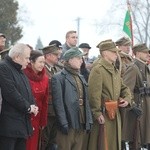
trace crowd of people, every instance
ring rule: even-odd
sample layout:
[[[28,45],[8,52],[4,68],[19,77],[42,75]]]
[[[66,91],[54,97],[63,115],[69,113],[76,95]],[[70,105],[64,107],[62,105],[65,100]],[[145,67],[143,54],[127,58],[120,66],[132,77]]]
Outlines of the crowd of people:
[[[7,38],[3,33],[0,33],[0,54],[1,58],[0,63],[0,150],[127,150],[127,144],[129,150],[139,150],[144,147],[150,150],[150,132],[149,128],[150,124],[150,71],[149,67],[150,57],[150,50],[145,43],[140,43],[132,46],[131,40],[126,37],[122,37],[116,41],[109,39],[104,40],[97,44],[100,55],[95,61],[89,57],[89,52],[93,48],[87,43],[82,43],[77,46],[78,40],[78,36],[76,31],[72,30],[66,33],[66,40],[64,44],[57,40],[53,40],[42,49],[36,50],[28,44],[17,43],[6,50],[5,45]]]

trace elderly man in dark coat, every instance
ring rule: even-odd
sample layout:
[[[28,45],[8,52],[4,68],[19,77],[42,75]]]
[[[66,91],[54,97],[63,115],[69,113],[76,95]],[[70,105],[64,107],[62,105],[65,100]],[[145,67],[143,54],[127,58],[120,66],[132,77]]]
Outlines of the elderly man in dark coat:
[[[32,134],[32,127],[30,121],[30,114],[32,113],[37,116],[38,111],[38,107],[36,106],[33,98],[28,80],[24,73],[23,73],[22,69],[25,69],[29,62],[30,53],[30,49],[27,45],[19,43],[19,44],[14,45],[10,50],[8,55],[4,60],[0,62],[0,83],[3,101],[2,102],[2,108],[0,116],[0,150],[26,150],[26,138]]]
[[[83,76],[79,74],[80,67],[82,63],[82,59],[83,53],[77,48],[72,48],[70,49],[64,53],[64,57],[63,58],[65,61],[64,69],[60,72],[52,76],[52,96],[54,109],[56,114],[57,124],[57,138],[58,149],[63,150],[87,150],[87,141],[88,133],[85,131],[89,131],[93,122],[92,120],[91,111],[89,105],[87,89],[87,84]]]

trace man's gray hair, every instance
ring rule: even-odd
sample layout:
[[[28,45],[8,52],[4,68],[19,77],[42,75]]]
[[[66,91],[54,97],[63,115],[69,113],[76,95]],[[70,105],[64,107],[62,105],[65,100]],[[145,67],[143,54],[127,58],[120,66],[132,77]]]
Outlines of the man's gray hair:
[[[15,44],[14,47],[13,45],[9,51],[8,56],[12,58],[13,58],[19,55],[23,55],[25,50],[28,48],[29,48],[26,44],[20,43]]]

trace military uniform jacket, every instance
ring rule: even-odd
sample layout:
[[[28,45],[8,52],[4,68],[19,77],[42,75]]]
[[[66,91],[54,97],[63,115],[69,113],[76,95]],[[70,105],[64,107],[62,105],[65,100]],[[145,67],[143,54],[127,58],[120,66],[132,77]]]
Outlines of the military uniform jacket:
[[[51,79],[53,75],[61,70],[60,66],[59,68],[58,65],[53,67],[46,63],[45,66],[46,72],[49,78],[49,91],[48,106],[48,116],[55,116],[54,110],[52,104],[52,98],[51,83]]]
[[[94,121],[95,126],[93,130],[92,131],[90,139],[92,142],[90,142],[89,150],[91,149],[93,150],[97,150],[97,143],[93,142],[99,140],[98,139],[98,135],[99,129],[98,123],[96,119],[102,114],[101,108],[104,106],[104,102],[105,100],[109,100],[118,101],[119,97],[121,97],[130,102],[131,98],[131,94],[129,88],[123,84],[123,82],[117,69],[111,64],[102,58],[97,62],[97,63],[92,69],[90,73],[89,80],[89,96],[90,104],[95,122]],[[108,149],[115,150],[120,150],[121,148],[121,120],[119,110],[117,110],[117,112],[116,119],[112,121],[108,117],[105,111],[103,114],[105,119],[105,123],[107,135],[108,145]]]
[[[119,53],[121,60],[121,67],[120,65],[121,69],[120,67],[121,71],[121,76],[123,76],[127,68],[133,61],[133,59],[130,55],[123,52],[121,52]]]
[[[79,100],[76,84],[72,75],[67,70],[63,69],[62,71],[52,76],[52,92],[53,104],[56,115],[57,123],[58,121],[58,126],[62,126],[68,124],[69,127],[73,129],[82,129],[80,122],[79,111],[80,111]],[[91,129],[91,126],[93,122],[92,119],[91,111],[89,105],[87,90],[87,84],[83,76],[81,75],[79,75],[79,77],[83,85],[83,97],[85,112],[85,125],[84,129],[89,130]]]
[[[125,53],[126,52],[121,51],[120,53],[119,51],[118,59],[117,59],[115,64],[118,69],[121,73],[121,76],[122,78],[127,68],[133,61],[132,55],[131,57],[130,55]]]
[[[133,97],[132,101],[136,103],[138,99],[139,93],[135,91],[142,86],[144,86],[140,84],[144,82],[142,81],[146,81],[147,87],[150,87],[150,72],[146,64],[137,59],[135,59],[135,62],[131,65],[128,68],[124,75],[123,80],[124,78],[124,83],[129,87],[132,93]],[[150,110],[150,96],[145,94],[143,95],[145,96],[140,98],[140,103],[142,107],[143,113],[143,114],[140,118],[140,137],[139,142],[142,144],[150,143],[150,129],[149,131],[150,123],[150,113],[149,108]],[[135,126],[136,118],[134,114],[130,111],[129,110],[126,114],[125,118],[126,118],[124,127],[123,132],[124,132],[123,137],[124,140],[129,141],[133,141],[133,135],[135,131]]]

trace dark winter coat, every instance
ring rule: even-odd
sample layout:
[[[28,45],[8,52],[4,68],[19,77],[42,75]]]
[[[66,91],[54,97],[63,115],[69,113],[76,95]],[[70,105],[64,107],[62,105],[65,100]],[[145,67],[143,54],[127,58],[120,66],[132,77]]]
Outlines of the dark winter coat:
[[[32,134],[32,129],[30,121],[30,115],[27,110],[30,106],[30,105],[35,103],[32,95],[30,86],[27,78],[21,69],[22,66],[14,62],[10,57],[6,57],[4,60],[0,62],[0,83],[3,101],[2,102],[2,108],[0,116],[0,136],[23,138],[25,138]]]
[[[56,114],[57,122],[58,120],[58,125],[61,126],[68,124],[70,128],[77,129],[81,129],[79,115],[80,112],[78,111],[80,110],[79,101],[76,84],[73,77],[68,71],[64,69],[60,72],[52,76],[52,94],[54,109]],[[84,97],[83,97],[85,109],[85,119],[86,117],[85,128],[86,130],[90,130],[91,129],[92,121],[91,111],[89,105],[88,97],[87,92],[87,84],[83,76],[79,75],[79,79],[80,78],[83,85],[83,89]]]

